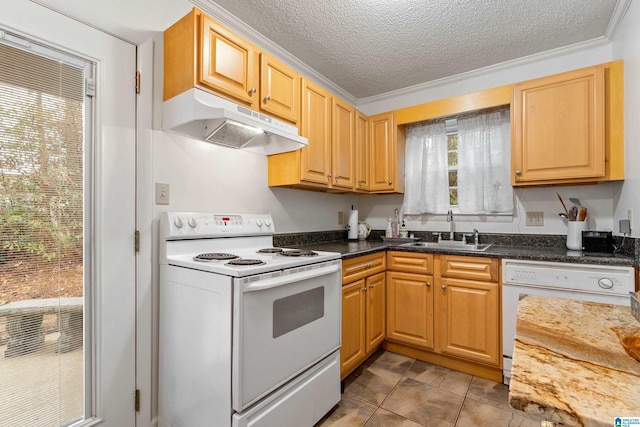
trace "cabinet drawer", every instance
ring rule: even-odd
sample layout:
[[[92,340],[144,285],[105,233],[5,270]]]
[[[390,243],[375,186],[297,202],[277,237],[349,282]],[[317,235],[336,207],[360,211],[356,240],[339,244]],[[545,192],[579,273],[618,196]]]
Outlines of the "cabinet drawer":
[[[346,284],[386,270],[385,252],[383,252],[373,254],[345,260],[342,263],[342,283]]]
[[[409,252],[387,252],[387,264],[389,270],[409,272],[424,274],[433,274],[433,255],[429,254]]]
[[[498,259],[492,258],[461,256],[455,256],[447,255],[441,257],[441,275],[444,277],[468,279],[483,281],[498,281]]]

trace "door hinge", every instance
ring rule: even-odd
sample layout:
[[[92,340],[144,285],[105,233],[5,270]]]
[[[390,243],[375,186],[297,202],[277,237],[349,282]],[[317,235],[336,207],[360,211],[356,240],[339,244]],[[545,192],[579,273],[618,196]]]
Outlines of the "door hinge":
[[[139,94],[140,92],[140,87],[141,81],[140,83],[141,77],[140,71],[136,71],[136,94]]]
[[[140,234],[139,230],[136,230],[134,234],[134,248],[136,253],[139,252],[140,248]]]
[[[137,389],[135,391],[135,411],[138,412],[140,411],[140,391],[141,390]]]

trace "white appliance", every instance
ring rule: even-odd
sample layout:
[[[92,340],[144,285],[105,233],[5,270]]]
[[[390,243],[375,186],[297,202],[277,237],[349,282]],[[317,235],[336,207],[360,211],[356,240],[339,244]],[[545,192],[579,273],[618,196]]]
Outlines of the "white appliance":
[[[629,292],[633,291],[635,286],[634,267],[546,262],[503,259],[502,264],[502,311],[503,333],[503,382],[508,385],[511,375],[513,351],[516,332],[517,306],[521,294],[545,296],[620,305],[630,305]]]
[[[233,148],[238,148],[266,155],[292,151],[302,148],[308,144],[307,138],[300,136],[297,127],[258,112],[198,88],[193,88],[171,98],[163,103],[163,129],[172,132],[203,140],[208,142]]]
[[[341,343],[341,262],[339,253],[273,248],[273,223],[269,214],[238,214],[182,213],[169,212],[162,215],[160,221],[159,392],[159,425],[163,427],[240,426],[263,427],[269,426],[290,427],[312,426],[340,400],[339,347]]]

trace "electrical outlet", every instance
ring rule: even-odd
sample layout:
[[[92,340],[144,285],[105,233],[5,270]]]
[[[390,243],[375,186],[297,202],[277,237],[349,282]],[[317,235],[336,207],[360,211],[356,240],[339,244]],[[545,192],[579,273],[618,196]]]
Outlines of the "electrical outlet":
[[[543,226],[544,224],[544,219],[543,212],[526,212],[526,226]]]
[[[169,184],[157,183],[155,185],[155,203],[158,205],[168,205],[170,202],[170,188]]]
[[[344,212],[340,211],[338,213],[338,225],[343,225],[344,223]]]

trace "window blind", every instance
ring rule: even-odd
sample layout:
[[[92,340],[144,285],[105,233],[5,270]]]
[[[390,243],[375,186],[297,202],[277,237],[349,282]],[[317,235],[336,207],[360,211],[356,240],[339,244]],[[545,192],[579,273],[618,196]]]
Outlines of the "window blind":
[[[84,69],[53,58],[60,53],[52,51],[52,55],[43,55],[23,48],[0,43],[0,420],[2,425],[39,426],[66,425],[83,417],[83,270],[83,171]]]

